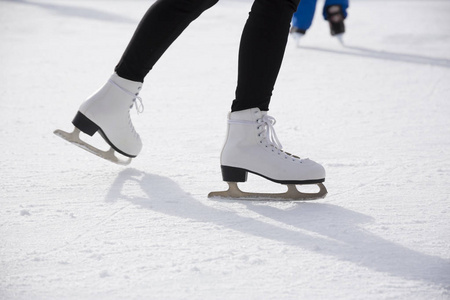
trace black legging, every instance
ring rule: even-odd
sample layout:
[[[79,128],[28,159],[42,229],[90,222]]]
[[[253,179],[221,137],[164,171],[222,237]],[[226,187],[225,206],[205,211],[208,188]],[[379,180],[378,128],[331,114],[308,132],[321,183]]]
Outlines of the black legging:
[[[267,111],[274,86],[283,58],[292,16],[295,11],[300,0],[255,0],[242,34],[239,52],[238,79],[236,91],[236,97],[232,105],[232,111],[237,111],[255,107]],[[143,82],[144,78],[161,56],[177,37],[182,33],[184,29],[204,11],[216,4],[218,0],[158,0],[151,6],[142,19],[115,70],[119,76],[130,80]]]

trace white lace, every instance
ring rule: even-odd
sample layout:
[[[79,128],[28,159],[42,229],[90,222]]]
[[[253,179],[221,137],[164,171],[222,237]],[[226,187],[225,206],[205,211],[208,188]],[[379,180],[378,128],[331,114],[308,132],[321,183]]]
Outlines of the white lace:
[[[268,115],[264,115],[264,116],[256,121],[236,120],[230,119],[229,118],[228,123],[233,124],[237,124],[252,125],[259,124],[258,128],[259,130],[260,126],[264,126],[266,130],[261,132],[257,135],[260,137],[267,140],[268,144],[280,150],[282,149],[282,146],[277,136],[273,126],[276,122],[275,118],[272,117]]]
[[[236,120],[229,119],[228,122],[230,124],[259,125],[257,129],[264,125],[264,129],[257,135],[262,138],[261,143],[264,139],[268,142],[266,147],[270,146],[273,147],[272,151],[275,152],[275,149],[277,149],[279,155],[283,154],[286,159],[290,157],[294,161],[301,158],[286,152],[282,150],[283,148],[278,138],[274,129],[274,125],[276,124],[276,119],[268,115],[262,115],[264,116],[256,121]]]
[[[273,126],[277,123],[275,118],[268,115],[263,115],[263,117],[262,118],[257,120],[257,123],[262,124],[264,124],[265,128],[265,132],[260,133],[260,135],[268,141],[270,145],[272,145],[278,149],[280,150],[283,148],[277,136]]]
[[[107,81],[110,83],[111,83],[129,95],[133,97],[133,103],[130,108],[130,109],[135,105],[137,113],[139,114],[143,112],[144,111],[144,107],[142,98],[137,95],[139,94],[135,94],[123,88],[112,80]]]

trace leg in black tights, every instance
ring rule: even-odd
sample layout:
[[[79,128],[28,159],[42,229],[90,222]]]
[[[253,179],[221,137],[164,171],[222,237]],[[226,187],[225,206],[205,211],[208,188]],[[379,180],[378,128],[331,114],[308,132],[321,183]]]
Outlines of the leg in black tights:
[[[232,111],[237,111],[257,107],[261,110],[267,111],[272,93],[282,62],[289,33],[290,23],[293,14],[296,10],[299,0],[256,0],[253,5],[242,34],[239,53],[238,80],[236,92],[236,98],[233,102]]]
[[[291,18],[297,7],[299,0],[255,0],[242,34],[239,55],[238,80],[235,99],[232,105],[232,111],[237,111],[255,107],[259,107],[262,110],[268,110],[270,99],[283,57],[287,40]],[[219,0],[158,0],[150,8],[144,16],[115,70],[119,76],[130,80],[143,82],[144,78],[161,56],[177,37],[182,33],[184,29],[204,11],[214,5]]]
[[[192,21],[196,19],[204,11],[216,4],[218,0],[158,0],[147,11],[137,28],[130,42],[121,59],[115,69],[116,73],[123,78],[135,81],[143,82],[144,78],[158,60],[166,50],[176,39]]]

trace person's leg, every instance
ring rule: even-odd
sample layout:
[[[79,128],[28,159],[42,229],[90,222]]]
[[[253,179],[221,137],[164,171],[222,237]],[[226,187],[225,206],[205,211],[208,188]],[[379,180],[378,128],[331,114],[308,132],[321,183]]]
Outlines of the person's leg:
[[[98,91],[91,96],[81,105],[77,114],[72,122],[76,128],[89,135],[99,132],[108,144],[117,152],[130,157],[135,157],[141,152],[142,144],[140,137],[136,132],[130,118],[129,109],[140,99],[138,95],[145,77],[160,57],[185,28],[204,11],[214,5],[219,0],[158,0],[149,9],[142,19],[112,76]]]
[[[335,36],[341,37],[345,32],[345,26],[344,21],[347,16],[348,0],[326,0],[324,6],[323,11],[323,15],[324,19],[328,21],[330,29],[330,35]]]
[[[314,17],[316,6],[317,0],[301,0],[298,6],[297,10],[294,14],[292,20],[292,27],[298,32],[300,32],[304,34],[310,27],[312,23]]]
[[[308,159],[302,159],[283,151],[273,127],[275,119],[267,114],[273,89],[283,58],[290,26],[290,22],[298,4],[298,0],[255,0],[248,20],[245,26],[242,36],[239,56],[238,85],[236,92],[236,98],[233,102],[232,111],[228,117],[228,127],[226,141],[221,153],[221,163],[222,177],[224,181],[233,183],[246,181],[248,172],[256,174],[275,182],[283,184],[319,184],[325,180],[325,170],[320,164]],[[226,193],[229,197],[233,195]]]
[[[114,70],[120,77],[135,81],[143,82],[144,78],[165,51],[193,20],[200,16],[202,12],[208,9],[218,2],[218,0],[159,0],[151,6],[142,19],[121,59]]]
[[[232,111],[244,110],[250,108],[257,107],[261,110],[266,111],[269,109],[269,104],[274,86],[283,58],[289,32],[290,22],[300,0],[255,0],[243,31],[240,44],[238,70],[238,80],[236,92],[236,98],[233,102],[232,107]]]

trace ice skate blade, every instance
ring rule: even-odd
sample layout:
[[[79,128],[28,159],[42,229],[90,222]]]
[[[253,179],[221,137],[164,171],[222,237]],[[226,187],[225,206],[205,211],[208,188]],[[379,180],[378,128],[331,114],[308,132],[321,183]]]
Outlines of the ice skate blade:
[[[242,200],[274,201],[308,201],[320,199],[324,198],[327,194],[327,189],[321,182],[316,185],[321,189],[316,193],[304,193],[299,191],[294,184],[287,184],[288,190],[284,193],[254,193],[244,192],[240,190],[236,182],[227,182],[229,186],[228,190],[219,192],[212,192],[208,194],[208,198],[212,198],[216,197],[227,198]]]
[[[123,165],[129,165],[132,159],[130,157],[126,160],[122,160],[115,156],[115,151],[112,147],[107,151],[101,150],[87,143],[80,139],[79,134],[80,136],[80,130],[75,127],[73,131],[70,133],[58,129],[54,131],[54,134],[75,145],[93,154],[116,164]]]
[[[338,40],[341,45],[346,45],[344,44],[343,33],[340,34],[338,34],[334,36]]]

